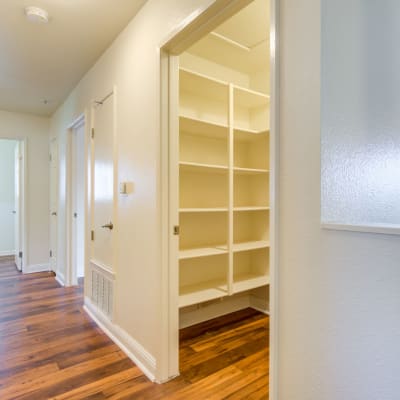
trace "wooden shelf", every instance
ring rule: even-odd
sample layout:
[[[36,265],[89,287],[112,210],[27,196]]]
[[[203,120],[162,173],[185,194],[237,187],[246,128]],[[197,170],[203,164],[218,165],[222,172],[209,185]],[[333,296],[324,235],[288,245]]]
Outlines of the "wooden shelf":
[[[235,140],[241,140],[245,141],[257,139],[257,138],[267,134],[269,133],[269,130],[256,130],[244,127],[235,126],[234,128]]]
[[[262,241],[251,241],[247,242],[235,243],[233,246],[233,251],[236,252],[252,250],[264,248],[268,248],[270,245],[269,241],[265,240],[260,240]]]
[[[215,208],[180,208],[179,211],[181,213],[204,213],[223,212],[227,212],[229,208],[225,207],[217,207]]]
[[[226,101],[228,96],[228,83],[188,69],[180,68],[180,73],[179,77],[180,83],[180,87],[186,91],[201,97],[207,98],[219,101]]]
[[[238,174],[244,175],[259,174],[264,174],[269,173],[269,170],[265,169],[250,168],[234,167],[234,172]]]
[[[228,170],[228,166],[219,165],[207,164],[198,163],[181,161],[182,162],[179,162],[180,169],[187,172],[193,172],[214,173],[226,173]]]
[[[226,138],[229,131],[227,125],[219,124],[212,121],[198,119],[187,116],[181,115],[179,121],[179,125],[180,131],[194,135],[216,138]]]
[[[225,254],[227,253],[227,246],[225,245],[220,245],[222,246],[209,247],[199,248],[180,250],[179,253],[179,258],[180,260],[185,259],[203,257],[218,255]]]
[[[251,108],[255,108],[265,106],[269,104],[270,96],[266,94],[248,89],[237,86],[234,86],[234,103],[242,107]]]
[[[244,274],[246,275],[240,275],[234,277],[233,289],[234,293],[238,293],[249,290],[268,285],[270,284],[270,276],[266,275]]]
[[[249,206],[247,207],[234,207],[234,211],[237,212],[258,211],[269,211],[270,209],[270,207],[266,206]]]
[[[180,288],[179,303],[179,308],[180,308],[212,300],[223,297],[227,296],[227,286],[225,282],[219,281],[207,281],[194,285],[184,286]]]

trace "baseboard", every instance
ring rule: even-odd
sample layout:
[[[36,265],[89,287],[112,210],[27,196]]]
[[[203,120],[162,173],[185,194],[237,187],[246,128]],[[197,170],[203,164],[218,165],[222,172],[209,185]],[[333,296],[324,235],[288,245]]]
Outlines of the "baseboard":
[[[252,295],[250,295],[250,307],[265,314],[269,315],[269,307],[265,299]]]
[[[4,250],[0,251],[0,257],[3,256],[15,256],[15,250]]]
[[[30,265],[23,267],[23,273],[27,274],[28,273],[46,272],[50,271],[50,266],[47,262],[43,264]]]
[[[119,346],[122,350],[142,371],[152,382],[156,382],[156,360],[142,345],[135,340],[125,331],[120,327],[114,323],[92,303],[90,299],[85,295],[84,305],[84,309],[88,314],[98,325],[102,330],[113,342]]]
[[[223,298],[216,300],[187,307],[181,310],[179,320],[180,320],[179,329],[183,328],[215,318],[249,307],[251,307],[249,294],[245,293]]]
[[[55,272],[56,274],[55,279],[60,285],[64,287],[65,285],[65,279],[64,275],[59,272]]]

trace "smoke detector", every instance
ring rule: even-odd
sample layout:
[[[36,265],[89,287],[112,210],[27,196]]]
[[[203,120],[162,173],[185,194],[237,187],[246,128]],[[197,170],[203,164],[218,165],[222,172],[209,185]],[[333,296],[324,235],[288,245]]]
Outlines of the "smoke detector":
[[[47,11],[38,7],[30,6],[29,6],[25,8],[25,15],[28,20],[29,21],[33,23],[45,24],[49,22],[49,15]]]

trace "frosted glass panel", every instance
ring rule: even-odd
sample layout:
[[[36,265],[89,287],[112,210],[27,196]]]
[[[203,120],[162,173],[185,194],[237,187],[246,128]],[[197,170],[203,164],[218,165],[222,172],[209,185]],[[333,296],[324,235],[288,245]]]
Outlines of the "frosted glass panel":
[[[322,0],[322,11],[321,136],[322,191],[321,206],[322,222],[339,224],[400,227],[400,41],[400,2],[396,0]]]

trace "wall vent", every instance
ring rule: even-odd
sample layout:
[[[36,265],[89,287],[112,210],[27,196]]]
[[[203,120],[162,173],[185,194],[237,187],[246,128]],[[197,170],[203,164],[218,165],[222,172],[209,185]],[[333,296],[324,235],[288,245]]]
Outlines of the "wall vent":
[[[92,303],[98,307],[103,313],[111,319],[113,312],[113,303],[114,281],[95,269],[92,269],[91,274],[91,299]]]

